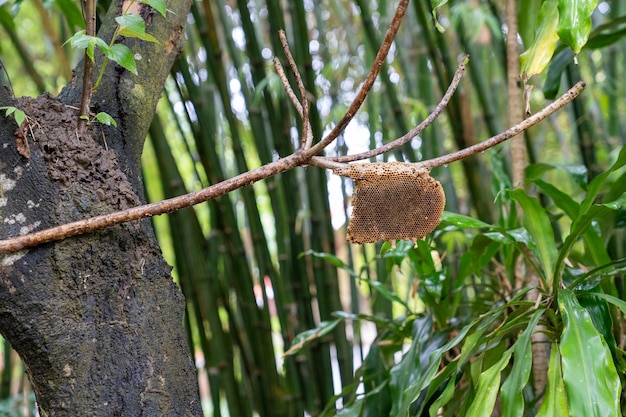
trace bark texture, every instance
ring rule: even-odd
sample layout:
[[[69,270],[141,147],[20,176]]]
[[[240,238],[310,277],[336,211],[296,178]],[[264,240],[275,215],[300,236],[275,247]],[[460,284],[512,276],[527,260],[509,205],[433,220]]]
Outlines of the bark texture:
[[[163,259],[148,221],[142,221],[0,257],[0,330],[22,357],[35,390],[41,416],[202,416],[197,389],[197,381],[182,323],[184,299],[171,278],[170,268]],[[129,45],[138,58],[139,76],[134,76],[113,64],[109,65],[102,88],[95,94],[93,110],[107,112],[118,121],[118,129],[94,126],[83,135],[76,134],[77,111],[74,107],[80,100],[81,70],[58,99],[47,95],[34,99],[24,98],[0,105],[18,105],[29,117],[28,140],[30,148],[30,160],[18,154],[16,143],[17,126],[13,120],[0,117],[0,234],[3,238],[136,205],[143,201],[139,162],[145,136],[170,67],[179,52],[189,1],[168,4],[168,19],[152,13],[146,5],[142,12],[149,31],[160,40],[160,44],[136,43]],[[103,24],[100,36],[107,38],[122,4],[113,5]]]

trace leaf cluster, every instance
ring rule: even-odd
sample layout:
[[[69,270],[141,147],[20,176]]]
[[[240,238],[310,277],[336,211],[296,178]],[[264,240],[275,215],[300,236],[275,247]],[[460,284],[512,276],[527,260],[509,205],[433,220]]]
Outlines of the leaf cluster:
[[[68,41],[73,49],[85,49],[88,56],[95,63],[95,51],[96,47],[102,52],[106,59],[115,62],[127,70],[137,75],[137,69],[135,59],[131,50],[125,45],[121,43],[117,43],[119,37],[134,38],[150,42],[158,43],[158,40],[148,33],[146,33],[145,21],[138,13],[128,13],[128,11],[136,1],[132,1],[122,15],[115,18],[117,26],[112,38],[108,43],[100,37],[87,35],[85,29],[75,33]],[[166,8],[164,0],[137,0],[136,2],[149,5],[164,17],[166,16]],[[106,60],[101,69],[100,74],[94,88],[95,89],[99,86],[106,63]]]

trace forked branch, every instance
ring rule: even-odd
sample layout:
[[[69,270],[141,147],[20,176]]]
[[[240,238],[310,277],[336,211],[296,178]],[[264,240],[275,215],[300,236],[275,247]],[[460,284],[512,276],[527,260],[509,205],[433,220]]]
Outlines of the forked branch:
[[[0,241],[0,253],[8,253],[75,236],[123,223],[172,212],[216,198],[240,188],[299,166],[312,165],[331,169],[342,168],[346,166],[345,162],[366,159],[397,148],[415,137],[434,121],[451,98],[461,79],[467,62],[467,58],[462,61],[457,70],[449,88],[440,102],[426,120],[403,136],[386,145],[362,154],[340,157],[325,157],[316,156],[342,132],[363,103],[386,57],[409,0],[401,0],[390,28],[367,78],[349,109],[331,132],[324,138],[313,145],[310,124],[308,119],[309,105],[303,83],[284,36],[281,36],[289,65],[294,73],[300,96],[300,102],[290,86],[280,64],[277,64],[277,71],[303,123],[301,143],[299,149],[290,155],[255,169],[213,185],[201,190],[158,202],[139,206],[121,211],[94,217]],[[544,119],[564,106],[578,96],[585,86],[584,82],[579,82],[553,103],[521,123],[483,142],[451,154],[425,161],[417,162],[417,166],[427,169],[459,160],[492,147],[516,135]]]

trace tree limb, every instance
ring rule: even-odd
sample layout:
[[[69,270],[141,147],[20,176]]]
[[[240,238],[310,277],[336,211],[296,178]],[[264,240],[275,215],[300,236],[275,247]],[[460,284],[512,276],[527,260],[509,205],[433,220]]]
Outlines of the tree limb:
[[[288,156],[245,173],[236,176],[201,190],[158,202],[135,207],[129,209],[74,222],[13,238],[0,241],[0,253],[8,253],[36,246],[41,244],[91,232],[118,224],[172,212],[216,198],[237,189],[299,166],[314,165],[330,168],[336,168],[346,165],[321,157],[315,157],[311,150],[299,150]],[[416,163],[427,169],[457,161],[497,145],[536,124],[560,109],[579,95],[585,87],[585,82],[579,82],[558,99],[540,111],[513,127],[493,137],[482,142],[451,154]]]

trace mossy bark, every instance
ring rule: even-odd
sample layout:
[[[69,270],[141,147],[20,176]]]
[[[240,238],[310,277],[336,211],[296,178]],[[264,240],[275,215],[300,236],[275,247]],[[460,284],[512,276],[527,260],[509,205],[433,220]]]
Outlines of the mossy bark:
[[[170,268],[163,259],[148,220],[120,226],[17,253],[0,255],[0,330],[22,357],[35,390],[41,416],[201,416],[194,366],[182,324],[184,300],[171,278]],[[164,19],[144,5],[142,12],[150,33],[161,41],[157,44],[138,42],[129,45],[138,59],[138,77],[110,63],[101,87],[94,96],[93,110],[108,112],[118,123],[117,129],[95,126],[83,136],[76,133],[77,110],[71,108],[80,100],[81,76],[80,65],[76,77],[57,99],[46,95],[35,99],[22,99],[0,105],[17,105],[29,116],[28,136],[30,159],[18,154],[15,131],[17,127],[13,120],[0,117],[0,237],[4,238],[136,205],[143,201],[139,164],[144,139],[169,69],[179,52],[189,1],[168,2],[168,17]],[[114,5],[104,21],[100,36],[107,38],[121,7],[120,3]]]

